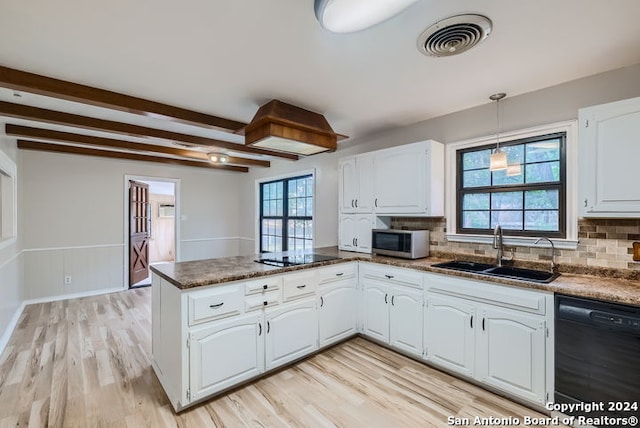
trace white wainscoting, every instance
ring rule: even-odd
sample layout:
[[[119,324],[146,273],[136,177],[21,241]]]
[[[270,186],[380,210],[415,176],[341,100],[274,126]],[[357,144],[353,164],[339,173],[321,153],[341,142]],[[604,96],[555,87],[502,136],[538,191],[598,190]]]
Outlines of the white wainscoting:
[[[240,238],[236,237],[220,237],[218,238],[208,238],[180,240],[181,252],[181,261],[187,261],[226,257],[239,256],[239,242]]]
[[[123,264],[124,250],[123,244],[39,249],[28,249],[23,251],[24,257],[24,299],[29,300],[55,300],[59,296],[94,294],[98,291],[116,291],[126,289],[124,282],[124,268]],[[65,284],[65,276],[71,276],[71,284]]]
[[[0,265],[0,295],[2,296],[0,300],[0,354],[3,352],[19,319],[24,307],[21,283],[22,268],[23,258],[22,253],[18,253]]]

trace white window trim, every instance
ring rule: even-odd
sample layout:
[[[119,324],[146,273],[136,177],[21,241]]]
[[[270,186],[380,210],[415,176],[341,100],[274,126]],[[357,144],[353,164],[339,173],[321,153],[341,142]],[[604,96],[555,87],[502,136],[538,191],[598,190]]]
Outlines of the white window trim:
[[[314,224],[312,236],[313,243],[315,244],[316,240],[316,199],[317,192],[316,185],[316,168],[299,171],[297,172],[284,174],[255,180],[254,191],[255,198],[254,229],[254,234],[255,238],[254,243],[254,251],[256,254],[260,253],[260,210],[261,206],[260,195],[260,185],[267,182],[276,181],[306,175],[311,175],[313,178],[313,204],[312,217]]]
[[[573,120],[544,125],[500,134],[501,142],[522,139],[554,133],[565,132],[566,138],[566,238],[562,239],[554,238],[552,240],[557,248],[566,249],[576,249],[578,242],[577,180],[577,121]],[[458,234],[456,230],[457,196],[456,191],[457,158],[456,154],[457,150],[491,144],[496,144],[496,136],[493,135],[446,144],[446,208],[447,240],[453,242],[479,243],[488,244],[493,243],[493,237],[486,235]],[[504,245],[517,246],[532,246],[537,237],[504,237]]]
[[[2,151],[0,151],[0,171],[12,178],[12,203],[13,217],[12,232],[11,236],[3,238],[0,235],[0,249],[8,247],[16,243],[18,234],[17,216],[17,183],[18,179],[17,174],[17,164],[12,160]]]

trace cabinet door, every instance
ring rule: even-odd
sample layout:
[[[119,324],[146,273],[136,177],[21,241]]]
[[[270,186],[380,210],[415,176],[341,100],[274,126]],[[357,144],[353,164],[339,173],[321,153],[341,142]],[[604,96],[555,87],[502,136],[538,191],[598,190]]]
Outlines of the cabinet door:
[[[637,187],[637,163],[640,156],[640,98],[636,98],[583,109],[579,111],[580,124],[579,133],[579,174],[580,198],[578,202],[581,215],[587,217],[637,217],[640,212],[640,193]]]
[[[476,362],[477,377],[483,382],[531,401],[543,404],[545,399],[545,321],[540,317],[526,315],[504,309],[488,307],[483,309],[476,339],[478,341]]]
[[[264,371],[264,341],[265,327],[262,321],[262,315],[252,315],[231,321],[213,322],[211,326],[190,333],[190,379],[191,401],[207,396],[258,375]]]
[[[356,167],[356,157],[350,157],[339,160],[339,210],[343,213],[352,213],[356,212],[355,202],[358,195],[358,179]]]
[[[363,283],[362,309],[363,325],[363,334],[370,337],[385,343],[389,343],[389,309],[388,305],[390,299],[389,286],[385,283],[373,280],[365,279]]]
[[[356,247],[356,235],[357,231],[356,216],[352,215],[340,215],[339,220],[339,249],[344,250],[350,251],[354,251]]]
[[[357,188],[356,207],[356,212],[363,213],[372,213],[374,209],[374,158],[373,154],[365,154],[356,156],[356,162],[357,180],[358,184]]]
[[[318,315],[314,298],[296,303],[283,305],[279,308],[266,311],[266,343],[265,347],[266,357],[266,369],[269,370],[287,363],[317,350],[318,346]]]
[[[425,144],[411,144],[406,146],[396,147],[376,152],[375,161],[374,183],[376,195],[375,213],[421,213],[425,211],[426,203],[426,178],[427,156]]]
[[[400,286],[393,287],[390,303],[390,345],[403,351],[417,355],[421,355],[423,347],[423,294],[422,290],[416,290]]]
[[[467,376],[472,377],[474,373],[475,350],[474,329],[477,325],[477,321],[474,316],[476,307],[470,302],[460,299],[428,293],[425,310],[424,325],[424,346],[426,350],[425,360]]]
[[[355,279],[337,281],[328,289],[321,291],[319,302],[319,343],[321,347],[337,342],[350,336],[356,333],[357,295],[356,284]]]
[[[372,245],[372,232],[375,222],[373,214],[368,215],[359,215],[355,220],[356,237],[356,241],[357,251],[362,252],[371,253]]]

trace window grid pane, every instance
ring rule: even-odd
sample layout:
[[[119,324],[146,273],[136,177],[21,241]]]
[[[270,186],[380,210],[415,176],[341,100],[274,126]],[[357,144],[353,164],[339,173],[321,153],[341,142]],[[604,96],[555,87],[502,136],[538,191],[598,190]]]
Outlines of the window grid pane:
[[[313,176],[296,177],[260,184],[261,215],[260,232],[260,252],[274,252],[300,250],[307,251],[313,249],[313,222],[312,218],[313,212]]]
[[[564,158],[564,133],[500,144],[502,150],[506,151],[509,164],[521,164],[522,174],[507,177],[506,170],[489,172],[489,157],[495,145],[462,150],[458,152],[458,230],[464,233],[490,234],[496,225],[500,224],[508,235],[565,237],[563,217],[565,208]]]

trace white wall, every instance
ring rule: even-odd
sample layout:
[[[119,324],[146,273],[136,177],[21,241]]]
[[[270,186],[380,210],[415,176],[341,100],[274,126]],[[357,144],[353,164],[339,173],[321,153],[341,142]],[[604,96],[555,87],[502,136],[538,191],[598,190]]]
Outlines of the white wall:
[[[22,168],[23,203],[21,215],[24,224],[23,241],[25,272],[24,297],[31,299],[125,287],[124,280],[125,223],[124,218],[124,175],[179,179],[180,211],[183,217],[180,222],[181,238],[179,251],[181,260],[237,255],[238,249],[238,193],[241,180],[237,173],[79,156],[28,151],[22,151]],[[64,285],[64,275],[72,276],[72,284]]]
[[[487,95],[487,104],[406,126],[340,144],[337,152],[312,156],[296,162],[274,161],[268,170],[253,169],[245,181],[242,194],[241,209],[242,216],[240,229],[247,234],[240,252],[247,254],[252,252],[255,245],[255,181],[260,178],[289,174],[315,167],[318,175],[316,186],[317,191],[315,224],[316,230],[316,247],[336,245],[338,229],[337,225],[338,199],[337,170],[338,159],[350,155],[430,139],[446,143],[495,134],[496,128],[495,105],[490,102]],[[640,63],[633,66],[611,71],[514,97],[508,97],[501,102],[501,128],[504,132],[578,118],[578,108],[640,96]],[[497,87],[495,92],[509,89]]]

